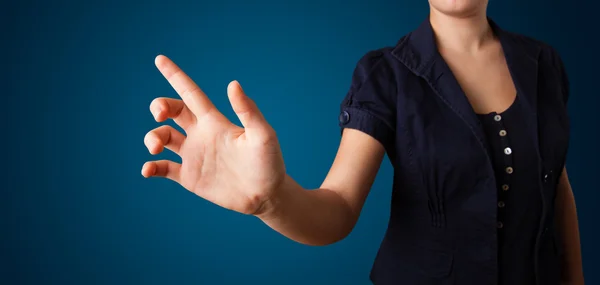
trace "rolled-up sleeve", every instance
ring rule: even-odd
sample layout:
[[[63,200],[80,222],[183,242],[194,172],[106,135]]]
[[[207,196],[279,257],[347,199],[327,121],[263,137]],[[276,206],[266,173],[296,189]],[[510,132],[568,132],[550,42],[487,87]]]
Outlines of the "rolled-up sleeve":
[[[353,72],[351,86],[340,106],[339,125],[342,131],[346,128],[356,129],[371,136],[377,140],[389,151],[393,148],[395,136],[396,108],[396,100],[397,88],[395,82],[393,69],[387,64],[384,51],[371,51],[364,55],[358,62]]]

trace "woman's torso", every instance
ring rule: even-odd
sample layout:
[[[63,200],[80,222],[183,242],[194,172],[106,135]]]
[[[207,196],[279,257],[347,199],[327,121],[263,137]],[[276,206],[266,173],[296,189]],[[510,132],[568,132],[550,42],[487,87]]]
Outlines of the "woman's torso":
[[[498,246],[498,195],[498,184],[494,160],[488,151],[488,134],[450,69],[436,51],[432,30],[428,22],[424,22],[417,30],[402,38],[396,46],[371,52],[362,58],[356,69],[351,90],[341,105],[340,125],[361,130],[372,135],[383,144],[394,167],[394,178],[389,225],[372,269],[371,280],[376,284],[497,284],[499,275],[521,273],[499,271],[498,258],[502,248]],[[515,147],[528,154],[526,164],[533,187],[524,191],[534,197],[536,190],[540,207],[531,220],[537,225],[531,234],[534,240],[526,244],[532,248],[533,269],[540,285],[556,284],[558,269],[558,255],[552,219],[552,203],[559,173],[564,165],[569,131],[565,105],[567,94],[560,64],[553,50],[536,41],[502,31],[494,24],[494,29],[499,35],[519,97],[519,143]]]

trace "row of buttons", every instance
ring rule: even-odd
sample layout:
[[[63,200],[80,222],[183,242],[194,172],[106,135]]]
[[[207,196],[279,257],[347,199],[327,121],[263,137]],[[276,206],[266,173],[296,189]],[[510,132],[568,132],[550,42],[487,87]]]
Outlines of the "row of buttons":
[[[505,145],[509,144],[504,140],[504,136],[505,138],[508,132],[504,129],[501,129],[498,133]],[[510,147],[506,146],[503,151],[506,156],[507,154],[507,156],[512,154],[512,150]],[[513,167],[509,166],[505,167],[505,172],[510,175],[514,172],[514,171]],[[507,192],[510,188],[509,184],[507,183],[506,183],[501,186],[501,188],[503,192]],[[504,201],[500,200],[497,204],[499,208],[503,209],[506,205]],[[500,122],[503,118],[498,114],[497,113],[494,117],[495,122]],[[501,229],[505,226],[504,225],[502,221],[498,221],[496,226],[500,229]]]

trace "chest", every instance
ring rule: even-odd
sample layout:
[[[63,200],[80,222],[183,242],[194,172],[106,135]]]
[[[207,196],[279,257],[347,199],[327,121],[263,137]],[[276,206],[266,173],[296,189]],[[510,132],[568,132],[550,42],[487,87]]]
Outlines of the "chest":
[[[500,45],[496,44],[477,55],[466,54],[459,54],[451,52],[442,53],[443,58],[453,76],[456,80],[467,99],[476,113],[481,114],[496,112],[500,113],[509,108],[515,98],[516,90],[512,77]]]
[[[563,96],[556,73],[542,64],[536,69],[531,69],[513,81],[505,63],[489,69],[482,68],[479,74],[463,67],[450,71],[450,62],[446,71],[435,77],[435,82],[412,74],[396,79],[403,82],[398,89],[395,166],[402,185],[398,189],[411,189],[400,195],[405,199],[442,199],[448,203],[464,203],[469,196],[474,204],[469,208],[493,209],[496,203],[492,196],[479,199],[480,195],[493,195],[483,190],[495,187],[493,166],[486,147],[486,134],[477,114],[503,110],[509,107],[518,92],[522,97],[519,113],[513,115],[522,119],[522,133],[513,139],[531,142],[533,174],[548,182],[548,197],[552,197],[555,183],[566,158],[569,130],[566,109],[562,100]],[[488,86],[472,81],[492,82]],[[481,204],[482,200],[489,201],[490,205]]]

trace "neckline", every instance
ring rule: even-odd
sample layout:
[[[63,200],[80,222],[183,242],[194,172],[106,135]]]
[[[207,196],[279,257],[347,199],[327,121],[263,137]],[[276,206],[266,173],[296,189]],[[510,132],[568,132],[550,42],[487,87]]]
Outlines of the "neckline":
[[[508,108],[500,112],[492,111],[493,112],[483,113],[475,113],[480,117],[488,117],[498,115],[504,115],[512,110],[516,104],[519,97],[520,97],[518,92],[513,100],[513,101],[509,106]]]

